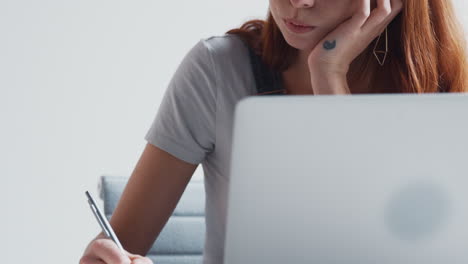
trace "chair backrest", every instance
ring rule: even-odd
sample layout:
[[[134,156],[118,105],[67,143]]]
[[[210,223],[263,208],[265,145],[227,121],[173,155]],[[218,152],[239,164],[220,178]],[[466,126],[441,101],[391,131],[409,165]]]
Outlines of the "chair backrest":
[[[163,264],[201,264],[205,238],[205,196],[203,180],[192,179],[189,183],[172,215],[151,248],[147,255],[154,263]],[[128,177],[103,175],[101,177],[98,185],[99,195],[104,204],[104,213],[109,220],[115,208],[128,181]]]

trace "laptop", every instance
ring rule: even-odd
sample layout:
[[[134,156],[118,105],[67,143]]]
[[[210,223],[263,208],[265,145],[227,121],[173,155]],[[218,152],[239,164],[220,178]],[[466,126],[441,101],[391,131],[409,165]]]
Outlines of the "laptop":
[[[445,264],[468,263],[468,94],[383,94],[377,95],[269,96],[249,97],[240,101],[235,108],[224,261],[227,264],[312,264]]]

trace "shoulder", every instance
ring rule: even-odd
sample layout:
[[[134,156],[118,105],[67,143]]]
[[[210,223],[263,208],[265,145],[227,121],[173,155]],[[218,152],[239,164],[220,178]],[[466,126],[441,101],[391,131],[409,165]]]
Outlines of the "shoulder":
[[[247,44],[242,40],[240,36],[233,34],[223,34],[225,35],[211,36],[206,38],[202,38],[199,43],[205,47],[209,53],[213,63],[217,69],[219,75],[232,74],[245,74],[246,65],[250,64],[249,52]]]
[[[194,77],[199,76],[202,72],[204,76],[211,77],[215,77],[223,66],[227,63],[231,63],[243,53],[247,52],[247,48],[239,36],[231,34],[225,34],[223,35],[218,35],[202,38],[192,45],[192,46],[183,58],[178,68],[177,72],[185,76],[188,74],[193,73]]]
[[[223,34],[225,35],[212,36],[200,39],[189,51],[185,56],[177,69],[172,81],[174,91],[182,90],[185,94],[189,90],[194,92],[205,93],[210,93],[214,98],[217,93],[218,87],[223,82],[223,87],[232,82],[237,77],[247,71],[245,65],[248,61],[248,49],[246,45],[239,36],[231,34]]]
[[[233,34],[225,34],[220,36],[213,36],[205,38],[201,41],[210,51],[215,73],[218,81],[217,83],[221,85],[219,88],[220,96],[227,96],[231,100],[237,100],[236,98],[255,92],[255,79],[251,64],[251,60],[247,43],[244,42],[239,35]]]
[[[213,99],[223,95],[230,96],[240,93],[249,93],[254,79],[250,64],[249,50],[246,43],[237,35],[230,34],[226,34],[221,36],[212,36],[200,39],[187,55],[179,69],[180,72],[178,80],[184,80],[188,82],[186,86],[196,86],[191,89],[204,93],[209,93]],[[240,90],[239,87],[246,87]]]
[[[240,68],[245,68],[246,59],[248,59],[248,48],[241,38],[239,36],[231,34],[223,34],[225,35],[209,36],[211,37],[202,38],[192,47],[183,60],[180,71],[203,71],[208,76],[218,76],[227,73],[232,73],[232,70]]]
[[[201,38],[200,43],[202,44],[211,52],[217,55],[230,56],[235,56],[240,54],[244,54],[247,50],[247,46],[245,44],[238,35],[230,34],[226,34],[222,35],[211,36],[206,38]]]

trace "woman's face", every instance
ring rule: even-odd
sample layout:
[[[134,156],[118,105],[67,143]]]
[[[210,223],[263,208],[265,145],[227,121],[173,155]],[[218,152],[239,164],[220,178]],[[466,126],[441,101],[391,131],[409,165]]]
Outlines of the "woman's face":
[[[291,46],[300,50],[312,50],[326,35],[332,31],[339,25],[352,16],[355,12],[356,0],[270,0],[270,10],[274,19],[282,33],[287,43]],[[284,20],[293,18],[306,25],[315,26],[314,30],[304,33],[296,33],[289,30]]]

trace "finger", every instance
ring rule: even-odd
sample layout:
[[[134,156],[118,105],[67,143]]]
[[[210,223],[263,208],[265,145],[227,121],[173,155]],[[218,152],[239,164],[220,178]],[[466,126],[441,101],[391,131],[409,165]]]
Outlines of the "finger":
[[[373,37],[374,36],[380,34],[385,28],[390,21],[388,18],[392,13],[392,9],[391,0],[377,0],[377,6],[371,13],[368,19],[362,28],[363,32]]]
[[[370,0],[355,0],[358,1],[357,8],[354,14],[350,20],[351,25],[356,28],[360,28],[364,25],[368,18],[370,14],[370,8],[371,4]]]
[[[365,32],[373,31],[371,30],[373,29],[375,31],[380,29],[381,26],[385,20],[392,12],[392,8],[390,0],[377,0],[377,7],[373,10],[372,11],[368,19],[361,29]]]
[[[370,16],[368,20],[362,28],[362,31],[371,34],[380,34],[385,28],[396,16],[402,10],[403,4],[401,0],[377,0],[377,8],[372,11]]]
[[[97,256],[98,256],[106,263],[130,263],[130,259],[124,254],[122,253],[116,244],[112,240],[108,239],[99,239],[95,241],[94,242],[94,248]]]

